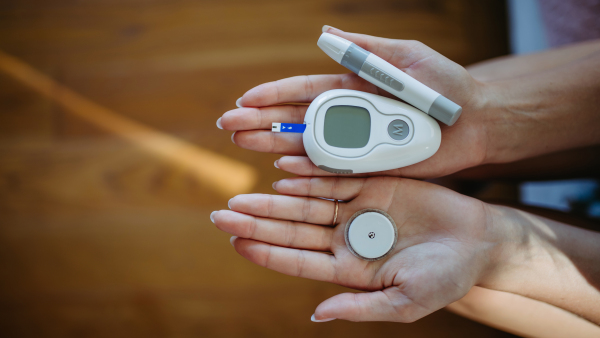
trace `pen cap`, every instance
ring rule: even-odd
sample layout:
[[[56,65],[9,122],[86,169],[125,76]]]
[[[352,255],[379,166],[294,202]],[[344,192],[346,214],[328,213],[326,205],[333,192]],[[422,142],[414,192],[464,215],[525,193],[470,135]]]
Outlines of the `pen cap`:
[[[341,63],[343,57],[347,50],[351,46],[352,42],[332,34],[326,33],[322,33],[317,43],[318,46],[329,56],[337,62]]]
[[[439,95],[434,101],[428,111],[427,114],[449,126],[453,125],[457,120],[460,116],[462,112],[462,108],[442,95]]]

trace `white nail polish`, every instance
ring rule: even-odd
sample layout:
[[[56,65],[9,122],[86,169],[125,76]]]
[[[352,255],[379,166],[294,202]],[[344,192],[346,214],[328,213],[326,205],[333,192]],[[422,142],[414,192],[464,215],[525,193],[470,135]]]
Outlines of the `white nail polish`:
[[[276,190],[276,184],[279,182],[277,181],[273,183],[272,186],[273,189]]]
[[[313,314],[311,317],[311,321],[314,322],[327,322],[335,320],[337,318],[328,318],[319,320],[315,319],[315,315]]]
[[[340,30],[336,28],[328,25],[324,25],[322,28],[322,32],[324,33],[328,31],[330,28],[338,30]]]
[[[210,215],[210,219],[213,224],[215,223],[214,216],[217,211],[213,211]]]
[[[235,144],[234,137],[234,136],[236,132],[235,132],[231,135],[231,139],[234,144]]]
[[[239,237],[237,236],[232,236],[230,239],[230,243],[233,247],[234,245],[234,241]]]
[[[278,169],[279,169],[278,162],[280,160],[276,160],[274,163],[274,166]]]
[[[216,124],[219,129],[223,129],[222,125],[221,124],[221,118],[219,118],[216,123]]]
[[[242,108],[243,106],[241,105],[241,101],[242,97],[238,98],[236,101],[236,105],[238,108]]]

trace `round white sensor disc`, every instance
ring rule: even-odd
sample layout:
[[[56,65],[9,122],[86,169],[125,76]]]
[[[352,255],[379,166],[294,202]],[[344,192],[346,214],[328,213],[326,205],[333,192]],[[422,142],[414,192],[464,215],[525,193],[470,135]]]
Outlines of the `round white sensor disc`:
[[[377,260],[382,258],[392,250],[396,243],[397,233],[395,222],[388,214],[380,210],[374,209],[364,209],[354,214],[347,223],[345,233],[346,243],[351,252],[360,258],[368,260]]]

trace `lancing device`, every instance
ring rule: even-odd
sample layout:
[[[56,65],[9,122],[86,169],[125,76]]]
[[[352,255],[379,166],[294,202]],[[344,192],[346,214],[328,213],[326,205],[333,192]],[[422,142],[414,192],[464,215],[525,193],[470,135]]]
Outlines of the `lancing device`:
[[[363,49],[350,41],[329,33],[323,33],[318,40],[318,46],[330,57],[362,78],[394,95],[449,126],[453,125],[459,117],[462,111],[460,106],[428,87],[374,54]]]

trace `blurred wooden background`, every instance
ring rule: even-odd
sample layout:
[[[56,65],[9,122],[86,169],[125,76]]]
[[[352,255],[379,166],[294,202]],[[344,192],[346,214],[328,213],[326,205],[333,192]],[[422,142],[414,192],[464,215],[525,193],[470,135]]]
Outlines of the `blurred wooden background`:
[[[0,337],[284,337],[435,337],[472,336],[505,337],[511,336],[441,310],[413,324],[332,322],[319,325],[308,320],[319,302],[344,290],[338,286],[280,275],[242,260],[231,248],[228,235],[216,230],[208,218],[211,211],[227,207],[227,198],[197,180],[185,170],[141,150],[138,146],[75,116],[7,74],[0,72]],[[241,150],[230,142],[230,133],[216,129],[215,122],[248,89],[261,83],[295,75],[346,72],[315,46],[323,24],[382,37],[420,40],[462,65],[508,53],[504,1],[452,0],[289,1],[197,0],[101,0],[81,1],[5,0],[0,3],[0,49],[26,63],[87,98],[123,116],[201,147],[253,166],[260,174],[253,191],[271,193],[271,182],[287,176],[272,166],[277,156]]]

